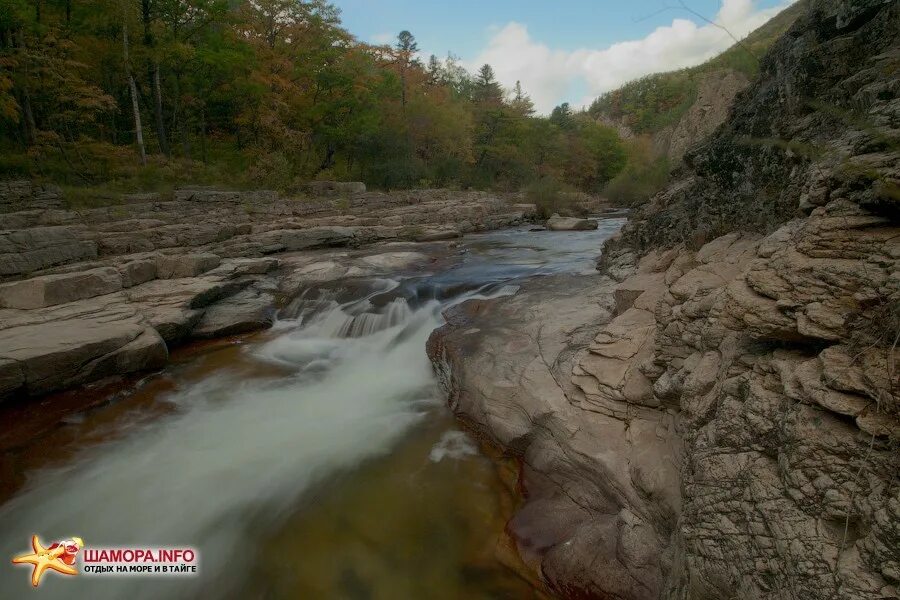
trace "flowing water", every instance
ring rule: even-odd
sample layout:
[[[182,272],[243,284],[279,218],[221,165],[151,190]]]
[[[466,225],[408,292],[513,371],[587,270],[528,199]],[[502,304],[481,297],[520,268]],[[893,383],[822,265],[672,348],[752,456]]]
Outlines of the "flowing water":
[[[47,576],[41,584],[41,597],[92,598],[540,598],[502,531],[514,505],[508,471],[501,462],[489,460],[455,423],[437,386],[423,348],[429,333],[441,324],[441,310],[469,298],[514,294],[521,278],[559,272],[590,272],[601,243],[621,226],[623,218],[608,218],[597,232],[529,232],[523,228],[466,237],[455,260],[431,273],[400,272],[391,277],[311,287],[284,306],[272,331],[195,349],[164,372],[85,410],[61,411],[50,427],[33,436],[29,421],[55,409],[44,402],[19,413],[5,413],[2,475],[7,486],[19,476],[26,480],[0,509],[0,548],[7,557],[27,550],[31,534],[37,533],[46,541],[80,535],[88,546],[192,546],[200,550],[200,575],[192,578],[114,578]],[[0,573],[0,598],[18,598],[30,593],[27,570],[9,567]]]

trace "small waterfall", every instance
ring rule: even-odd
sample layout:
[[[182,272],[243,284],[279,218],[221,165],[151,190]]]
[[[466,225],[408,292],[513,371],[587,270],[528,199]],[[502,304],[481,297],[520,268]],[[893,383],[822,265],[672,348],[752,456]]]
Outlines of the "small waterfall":
[[[38,593],[43,598],[203,598],[236,597],[265,536],[285,525],[289,514],[320,500],[314,490],[340,479],[341,473],[363,474],[376,457],[391,455],[416,427],[430,426],[443,403],[423,347],[431,331],[441,324],[441,310],[469,299],[489,299],[516,293],[519,278],[544,272],[577,271],[592,266],[599,243],[614,231],[556,235],[520,231],[527,247],[514,249],[508,242],[516,234],[499,232],[479,238],[488,251],[467,253],[459,265],[440,273],[403,279],[348,280],[308,288],[287,304],[266,341],[244,345],[240,369],[222,368],[197,378],[172,376],[178,387],[160,398],[175,408],[168,416],[139,421],[113,442],[90,446],[61,466],[30,473],[26,486],[0,509],[0,555],[10,557],[27,549],[31,534],[39,534],[45,541],[80,536],[89,545],[194,546],[200,550],[201,576],[174,580],[130,578],[46,577]],[[426,449],[415,469],[447,467],[477,451],[462,432],[449,429]],[[24,598],[34,594],[25,572],[9,572],[0,577],[0,598]],[[421,567],[398,572],[395,563],[378,568],[400,578],[420,578]],[[438,542],[435,562],[458,560]],[[470,568],[470,563],[450,564],[452,573]],[[302,552],[316,553],[322,549],[313,543]],[[42,452],[54,452],[50,435]],[[539,252],[543,260],[536,262],[530,254]],[[241,379],[249,371],[259,376]],[[294,578],[293,563],[286,570]]]
[[[355,338],[367,336],[382,330],[397,326],[410,318],[412,313],[405,299],[399,298],[390,302],[385,308],[378,312],[367,312],[354,316],[348,316],[335,333],[335,337],[346,338]]]
[[[251,350],[251,356],[283,366],[294,374],[279,378],[241,381],[226,373],[217,373],[177,391],[168,399],[180,409],[176,415],[161,419],[119,441],[91,448],[67,466],[36,473],[24,490],[0,509],[0,528],[4,533],[0,554],[8,556],[21,552],[34,532],[49,540],[79,535],[89,544],[191,545],[200,549],[201,577],[174,581],[133,578],[49,577],[41,586],[41,597],[130,598],[226,597],[243,572],[228,566],[246,541],[252,549],[255,532],[271,530],[310,488],[369,459],[389,452],[397,441],[431,409],[441,403],[424,346],[429,333],[440,324],[439,304],[432,301],[414,310],[400,297],[378,308],[368,301],[373,294],[387,292],[387,285],[375,285],[377,291],[363,298],[337,305],[337,294],[309,295],[290,305],[291,319],[282,319],[279,336]],[[18,572],[0,576],[0,598],[19,598],[31,593],[27,577]]]

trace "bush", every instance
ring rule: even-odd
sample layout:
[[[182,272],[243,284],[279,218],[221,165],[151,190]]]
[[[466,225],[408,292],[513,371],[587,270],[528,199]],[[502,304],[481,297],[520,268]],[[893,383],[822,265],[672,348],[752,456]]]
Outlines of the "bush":
[[[632,207],[643,203],[666,186],[669,176],[669,164],[666,157],[655,157],[649,139],[636,138],[629,143],[627,152],[628,158],[625,168],[605,186],[604,193],[607,198],[616,205]]]
[[[536,181],[527,187],[525,191],[526,199],[537,206],[537,213],[540,218],[549,218],[552,214],[572,211],[578,199],[577,195],[572,189],[549,176]]]

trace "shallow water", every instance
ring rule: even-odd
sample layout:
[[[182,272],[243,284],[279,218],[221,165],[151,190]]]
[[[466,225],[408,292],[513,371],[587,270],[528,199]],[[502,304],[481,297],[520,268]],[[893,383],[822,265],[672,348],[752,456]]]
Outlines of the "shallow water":
[[[41,586],[41,596],[106,598],[213,597],[322,598],[539,598],[502,530],[513,509],[511,471],[484,456],[448,412],[423,349],[446,306],[473,297],[492,297],[515,293],[518,279],[547,273],[591,271],[601,243],[622,225],[624,218],[610,218],[596,232],[529,232],[523,228],[466,237],[455,260],[433,273],[398,273],[390,278],[310,288],[285,307],[272,331],[195,348],[163,373],[81,410],[68,411],[37,403],[27,413],[5,412],[3,480],[7,489],[18,488],[17,475],[27,480],[0,509],[0,547],[8,557],[26,550],[33,532],[48,540],[80,535],[87,545],[194,546],[201,552],[201,575],[190,579],[105,578],[46,576]],[[28,570],[7,569],[0,577],[0,597],[19,597],[28,592]]]

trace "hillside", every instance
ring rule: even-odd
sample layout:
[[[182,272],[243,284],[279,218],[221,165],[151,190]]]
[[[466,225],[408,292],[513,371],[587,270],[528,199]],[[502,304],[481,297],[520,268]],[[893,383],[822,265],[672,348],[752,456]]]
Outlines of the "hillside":
[[[626,84],[620,88],[604,94],[594,101],[588,111],[594,117],[623,126],[635,134],[653,134],[676,122],[686,113],[697,97],[699,85],[707,76],[724,71],[734,72],[740,75],[739,79],[749,81],[757,76],[759,69],[759,59],[790,26],[805,9],[807,5],[806,0],[801,0],[783,11],[742,40],[718,56],[698,66],[670,72],[649,75]]]
[[[517,191],[544,177],[555,178],[586,192],[596,192],[623,164],[616,134],[591,119],[559,109],[556,120],[539,116],[520,85],[513,94],[502,88],[489,64],[470,74],[453,59],[420,61],[414,34],[402,30],[392,44],[370,45],[355,38],[341,23],[339,9],[326,2],[199,2],[112,2],[90,3],[5,3],[0,12],[0,179],[29,179],[62,186],[69,205],[114,203],[130,192],[171,192],[179,186],[201,184],[243,189],[264,187],[294,194],[309,180],[363,181],[371,187],[388,190],[439,186]]]

